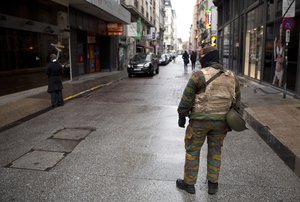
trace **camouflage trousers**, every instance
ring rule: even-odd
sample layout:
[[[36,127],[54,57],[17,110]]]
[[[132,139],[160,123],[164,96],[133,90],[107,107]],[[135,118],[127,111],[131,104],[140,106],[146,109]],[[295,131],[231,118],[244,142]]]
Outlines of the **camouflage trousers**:
[[[221,148],[228,129],[228,127],[226,123],[222,121],[203,121],[191,120],[186,130],[185,139],[185,145],[186,153],[184,171],[184,181],[188,184],[196,184],[199,167],[199,160],[201,148],[207,136],[208,151],[207,156],[207,179],[211,182],[215,183],[218,182],[219,175],[221,162]]]

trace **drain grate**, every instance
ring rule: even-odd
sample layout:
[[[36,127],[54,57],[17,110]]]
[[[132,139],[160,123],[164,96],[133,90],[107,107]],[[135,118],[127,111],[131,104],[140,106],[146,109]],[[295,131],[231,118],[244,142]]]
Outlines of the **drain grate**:
[[[11,168],[27,169],[34,170],[49,171],[54,167],[67,155],[73,151],[76,146],[92,132],[96,130],[95,128],[83,127],[81,128],[67,128],[61,129],[57,131],[49,138],[40,142],[39,144],[35,146],[28,152],[24,154],[6,166],[6,167]]]

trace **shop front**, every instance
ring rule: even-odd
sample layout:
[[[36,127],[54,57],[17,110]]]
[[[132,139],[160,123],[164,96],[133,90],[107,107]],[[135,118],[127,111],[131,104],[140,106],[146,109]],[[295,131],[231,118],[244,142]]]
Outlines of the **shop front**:
[[[61,43],[63,48],[60,53],[59,62],[64,63],[69,60],[69,33],[67,30],[67,22],[68,4],[63,1],[56,3],[52,1],[31,0],[29,1],[16,0],[14,1],[6,1],[0,8],[0,42],[1,46],[0,63],[0,95],[4,95],[47,85],[47,78],[45,74],[45,69],[51,53],[57,53],[57,51],[51,44]],[[64,79],[69,79],[69,72],[64,70]]]
[[[220,50],[220,59],[224,66],[232,70],[236,73],[260,82],[272,85],[277,88],[286,90],[300,98],[300,25],[300,1],[286,0],[262,1],[255,0],[249,1],[241,1],[235,0],[233,1],[213,1],[218,7],[219,16],[218,21],[218,47]],[[290,36],[288,37],[283,25],[284,15],[283,9],[284,5],[289,6],[293,1],[295,5],[295,15],[291,17],[294,22],[294,27],[290,29]],[[234,12],[228,14],[228,9],[232,9]],[[285,41],[288,38],[290,42]]]
[[[120,70],[119,63],[123,61],[120,57],[122,57],[124,51],[120,44],[120,39],[124,34],[123,25],[130,23],[130,13],[115,1],[101,1],[79,0],[75,2],[70,2],[69,14],[70,18],[71,40],[70,48],[71,52],[72,76],[73,78],[77,78],[82,75],[97,72],[115,71]]]
[[[271,84],[277,87],[281,88],[285,88],[289,91],[296,94],[298,96],[300,96],[300,70],[299,72],[300,66],[300,50],[299,52],[300,44],[299,36],[300,30],[300,2],[295,0],[295,16],[291,18],[295,21],[295,26],[290,31],[289,43],[286,42],[286,31],[283,26],[282,22],[283,22],[282,2],[278,1],[274,1],[273,3],[268,3],[267,7],[266,38],[265,45],[264,72],[263,77],[263,81]],[[284,60],[282,61],[277,57],[283,55]],[[280,78],[282,79],[282,82],[279,82]],[[284,50],[287,49],[287,52]]]

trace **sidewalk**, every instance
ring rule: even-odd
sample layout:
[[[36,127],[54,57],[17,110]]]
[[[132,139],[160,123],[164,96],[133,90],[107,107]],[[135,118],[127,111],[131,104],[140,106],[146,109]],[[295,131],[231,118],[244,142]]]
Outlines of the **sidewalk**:
[[[52,110],[51,105],[50,96],[47,92],[47,86],[37,88],[33,89],[0,97],[0,132],[16,125],[47,111]],[[119,80],[126,76],[125,71],[118,71],[114,72],[106,72],[96,73],[79,77],[77,80],[63,82],[64,87],[63,92],[64,100],[67,101],[82,95],[98,88],[111,84],[111,82]]]
[[[292,97],[287,95],[285,99],[283,97],[283,93],[271,86],[261,85],[255,82],[242,78],[241,80],[242,101],[244,108],[244,117],[247,122],[276,153],[295,173],[300,178],[300,106],[300,101]]]
[[[300,135],[299,131],[300,127],[300,101],[289,96],[283,99],[282,92],[269,86],[261,85],[255,82],[240,77],[242,94],[242,100],[244,107],[244,116],[247,122],[266,142],[297,175],[300,176]],[[23,92],[0,97],[0,132],[14,126],[51,109],[50,105],[50,95],[46,92],[47,86]],[[63,96],[66,101],[70,100],[96,89],[110,84],[127,76],[124,72],[113,72],[99,73],[83,76],[76,81],[70,81],[64,82]]]

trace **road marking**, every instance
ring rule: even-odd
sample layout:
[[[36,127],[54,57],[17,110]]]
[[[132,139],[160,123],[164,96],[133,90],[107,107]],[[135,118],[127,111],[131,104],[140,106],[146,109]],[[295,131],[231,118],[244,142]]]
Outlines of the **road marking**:
[[[73,95],[69,96],[65,98],[64,97],[64,101],[65,101],[75,98],[88,92],[90,92],[102,87],[111,85],[112,83],[113,82],[109,82],[109,83],[98,85],[89,89],[86,90]]]

